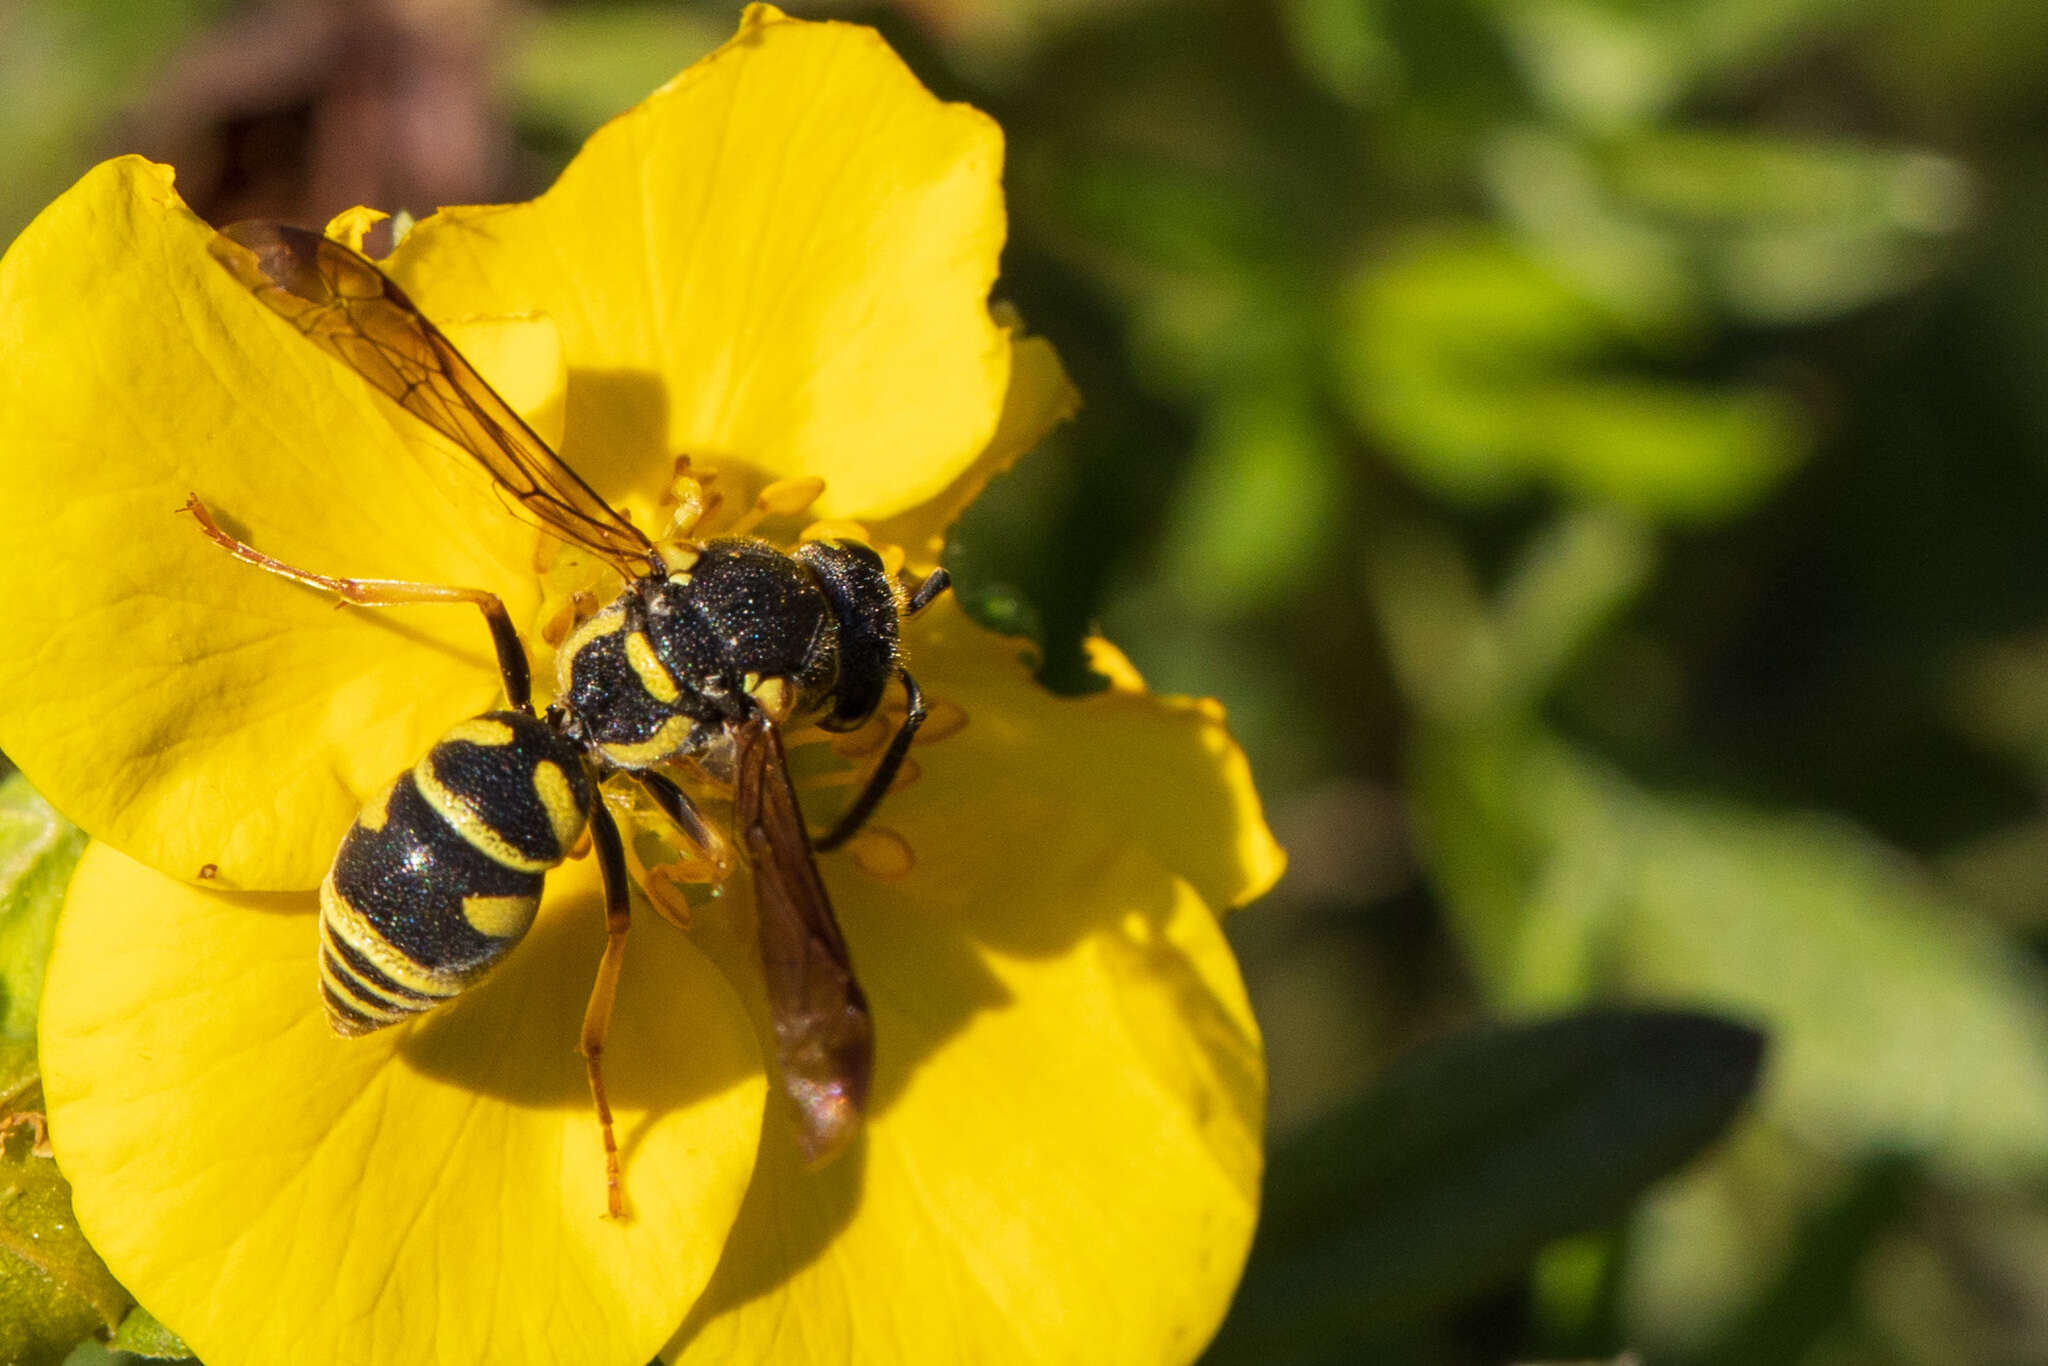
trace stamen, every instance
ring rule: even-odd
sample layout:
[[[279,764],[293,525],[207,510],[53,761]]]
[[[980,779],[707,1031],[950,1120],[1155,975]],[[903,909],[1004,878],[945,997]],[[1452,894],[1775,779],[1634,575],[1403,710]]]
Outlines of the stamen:
[[[712,879],[696,876],[688,862],[661,865],[643,870],[640,882],[650,904],[663,919],[685,931],[690,928],[691,912],[682,884],[689,882],[703,883]]]
[[[782,735],[783,742],[786,749],[793,749],[808,745],[836,742],[840,737],[838,733],[829,732],[814,724],[804,723],[785,730]]]
[[[799,542],[827,540],[850,540],[867,543],[869,539],[867,528],[859,522],[843,519],[825,519],[813,523],[802,531],[797,538]]]
[[[920,745],[934,743],[949,738],[964,729],[968,723],[968,714],[959,704],[948,699],[928,697],[926,718],[913,743]]]
[[[894,580],[901,574],[907,559],[907,553],[902,546],[891,543],[876,547],[882,559],[885,573],[889,579]]]
[[[678,455],[668,495],[677,504],[663,540],[686,540],[691,538],[697,527],[715,512],[721,500],[721,496],[710,488],[717,471],[709,469],[693,470],[689,455]]]
[[[745,535],[771,516],[793,516],[810,507],[822,494],[826,486],[824,479],[814,476],[799,476],[771,482],[757,495],[753,507],[728,530],[728,534]]]
[[[856,729],[834,736],[831,743],[834,752],[844,758],[855,759],[863,758],[880,750],[888,741],[898,726],[885,715],[878,713]]]
[[[867,780],[867,770],[859,767],[848,767],[802,778],[798,784],[804,790],[837,788],[858,786]],[[905,758],[902,763],[888,790],[893,793],[921,777],[921,768],[914,759]]]
[[[870,825],[852,837],[844,847],[858,869],[868,876],[885,881],[900,880],[914,869],[916,861],[914,851],[901,835],[888,828]]]
[[[532,559],[533,567],[536,573],[545,575],[553,568],[564,547],[564,542],[559,538],[547,533],[542,532],[536,542]]]
[[[559,647],[576,625],[578,617],[577,604],[574,595],[562,601],[553,613],[545,619],[539,630],[539,635],[550,647]]]

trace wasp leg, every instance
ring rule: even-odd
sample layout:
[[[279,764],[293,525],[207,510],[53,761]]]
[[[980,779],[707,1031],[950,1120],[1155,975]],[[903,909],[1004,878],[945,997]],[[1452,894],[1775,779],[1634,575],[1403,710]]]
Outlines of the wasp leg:
[[[628,884],[623,845],[617,826],[601,801],[592,803],[590,826],[604,886],[607,942],[583,1022],[579,1050],[586,1060],[593,1101],[600,1127],[605,1160],[607,1216],[618,1219],[623,1213],[622,1182],[612,1116],[602,1076],[601,1057],[611,1020],[630,917]]]
[[[684,839],[721,875],[729,872],[732,862],[729,844],[704,819],[693,800],[666,776],[650,771],[639,771],[634,776],[649,796],[673,822]]]
[[[877,766],[856,798],[828,833],[813,844],[816,851],[827,852],[840,846],[861,828],[885,795],[899,770],[917,731],[928,715],[922,691],[907,670],[898,670],[906,695],[906,715]],[[941,569],[934,576],[945,574]]]
[[[530,669],[524,646],[500,598],[482,590],[402,581],[339,578],[312,573],[266,555],[225,532],[196,495],[189,495],[183,510],[194,516],[204,534],[237,559],[296,582],[334,593],[343,601],[356,605],[374,607],[444,603],[472,603],[482,611],[491,632],[505,693],[512,709],[531,714]]]
[[[950,586],[950,574],[942,567],[937,567],[909,595],[904,611],[904,616],[916,616]]]

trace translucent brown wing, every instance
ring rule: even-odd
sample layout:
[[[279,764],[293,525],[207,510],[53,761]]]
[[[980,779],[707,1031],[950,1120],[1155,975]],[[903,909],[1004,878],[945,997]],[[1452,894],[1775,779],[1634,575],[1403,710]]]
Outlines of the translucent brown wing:
[[[850,1141],[862,1120],[872,1068],[873,1032],[868,1006],[853,972],[849,952],[817,869],[776,727],[759,714],[736,728],[734,827],[751,865],[757,901],[758,935],[783,1087],[797,1108],[804,1154],[813,1165],[827,1161]]]
[[[651,543],[631,522],[610,506],[547,446],[481,377],[452,344],[373,263],[347,247],[311,231],[273,222],[247,221],[222,229],[211,242],[211,253],[262,301],[353,371],[477,459],[519,510],[551,531],[606,558],[628,575],[648,572],[658,563]]]

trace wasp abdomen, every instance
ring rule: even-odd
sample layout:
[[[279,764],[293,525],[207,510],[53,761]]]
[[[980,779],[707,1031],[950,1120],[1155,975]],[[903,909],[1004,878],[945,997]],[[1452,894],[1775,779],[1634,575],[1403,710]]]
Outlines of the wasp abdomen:
[[[321,891],[321,989],[331,1026],[344,1036],[368,1033],[430,1008],[474,984],[525,934],[537,911],[545,872],[565,858],[584,830],[593,796],[576,748],[545,723],[521,712],[495,712],[461,723],[366,807],[344,838]]]

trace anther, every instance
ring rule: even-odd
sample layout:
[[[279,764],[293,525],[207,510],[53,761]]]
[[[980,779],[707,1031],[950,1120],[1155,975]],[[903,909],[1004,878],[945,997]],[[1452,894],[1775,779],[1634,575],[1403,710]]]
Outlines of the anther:
[[[913,743],[921,745],[933,743],[949,738],[964,729],[968,723],[968,715],[964,708],[949,699],[933,698],[928,701],[927,716]]]
[[[664,540],[688,540],[699,525],[715,512],[721,500],[721,496],[710,488],[717,472],[708,469],[694,470],[689,455],[680,455],[676,458],[675,471],[668,492],[676,504]]]
[[[559,647],[577,623],[577,606],[574,595],[563,600],[552,614],[543,622],[538,633],[544,642],[553,647]]]
[[[826,486],[825,481],[817,476],[799,476],[775,481],[763,488],[756,498],[753,507],[729,529],[729,534],[744,535],[769,517],[795,515],[810,507],[822,494]]]
[[[834,736],[831,743],[835,753],[845,758],[856,759],[863,758],[878,751],[886,744],[896,728],[887,717],[878,714],[851,731]]]
[[[867,543],[869,538],[867,529],[862,523],[844,519],[825,519],[812,523],[799,534],[798,542],[841,540],[849,540]]]
[[[685,931],[689,930],[691,919],[690,906],[681,884],[688,882],[704,883],[713,879],[697,876],[697,868],[688,862],[658,865],[645,870],[641,884],[650,904],[663,919]]]
[[[848,840],[845,850],[862,873],[879,880],[889,881],[898,880],[908,875],[915,867],[915,855],[907,841],[892,829],[870,825]]]

